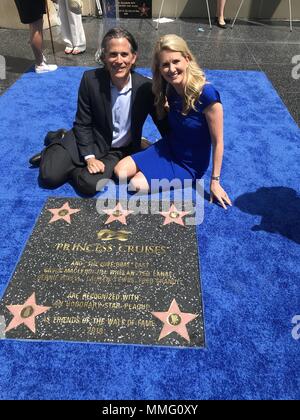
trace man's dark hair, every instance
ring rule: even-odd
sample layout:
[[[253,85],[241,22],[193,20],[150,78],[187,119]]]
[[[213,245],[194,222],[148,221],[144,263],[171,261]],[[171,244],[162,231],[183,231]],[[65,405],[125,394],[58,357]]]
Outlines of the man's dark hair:
[[[131,47],[131,52],[135,54],[137,53],[138,49],[138,45],[135,39],[131,33],[125,29],[120,27],[116,27],[109,30],[104,37],[101,44],[101,59],[103,60],[104,56],[107,46],[108,42],[112,39],[116,39],[125,38],[129,43]]]

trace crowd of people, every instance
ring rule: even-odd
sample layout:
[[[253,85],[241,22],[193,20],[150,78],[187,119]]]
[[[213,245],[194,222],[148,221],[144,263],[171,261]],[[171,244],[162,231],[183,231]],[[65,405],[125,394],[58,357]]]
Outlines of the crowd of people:
[[[21,22],[29,25],[30,37],[30,42],[35,58],[35,69],[36,73],[43,73],[57,70],[57,66],[53,64],[48,64],[46,58],[43,53],[43,15],[46,14],[47,4],[47,0],[14,0],[18,11]],[[50,0],[57,5],[58,15],[61,25],[61,37],[65,44],[65,54],[69,54],[76,55],[84,53],[86,49],[86,39],[82,19],[82,9],[83,5],[82,0]],[[227,27],[224,15],[226,0],[217,0],[217,6],[215,22],[217,26],[224,29]]]

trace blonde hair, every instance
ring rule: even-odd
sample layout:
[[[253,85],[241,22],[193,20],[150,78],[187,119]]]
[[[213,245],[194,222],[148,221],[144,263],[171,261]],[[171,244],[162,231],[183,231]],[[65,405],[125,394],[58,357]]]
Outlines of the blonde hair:
[[[167,83],[160,73],[160,53],[164,50],[175,52],[180,52],[182,56],[189,59],[189,62],[186,73],[187,76],[184,91],[184,97],[182,113],[183,115],[187,115],[191,109],[197,110],[195,105],[199,98],[199,96],[206,82],[205,74],[198,64],[194,56],[190,50],[186,42],[180,37],[176,35],[170,34],[160,38],[155,47],[152,61],[153,83],[152,89],[155,96],[155,104],[159,118],[163,118],[166,114],[167,106],[166,92],[167,88]]]

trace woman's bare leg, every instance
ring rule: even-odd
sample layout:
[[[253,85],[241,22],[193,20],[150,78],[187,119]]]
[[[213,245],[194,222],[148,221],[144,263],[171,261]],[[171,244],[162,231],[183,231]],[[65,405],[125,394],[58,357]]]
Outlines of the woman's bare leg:
[[[132,178],[135,174],[136,175],[139,171],[133,159],[129,156],[128,156],[119,161],[118,163],[114,169],[114,173],[121,181],[125,181]]]
[[[128,190],[130,191],[134,191],[145,194],[149,192],[150,188],[150,187],[146,178],[142,172],[138,172],[131,180],[128,186]]]
[[[114,170],[115,175],[122,181],[126,181],[126,183],[130,178],[131,180],[128,187],[130,191],[148,192],[150,188],[146,178],[139,170],[133,159],[129,156],[120,161],[116,166]]]
[[[224,10],[226,2],[226,0],[218,0],[217,5],[217,16],[219,19],[219,23],[223,25],[224,24],[225,24],[224,14]]]

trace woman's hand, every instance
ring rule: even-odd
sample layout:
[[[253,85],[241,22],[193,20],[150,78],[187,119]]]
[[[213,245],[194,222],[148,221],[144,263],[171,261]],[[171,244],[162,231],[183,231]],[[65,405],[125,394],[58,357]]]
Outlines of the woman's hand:
[[[90,158],[86,160],[87,164],[87,168],[90,174],[104,173],[105,169],[105,166],[103,162],[94,158]]]
[[[213,180],[211,180],[210,189],[210,203],[211,203],[216,199],[221,206],[225,209],[227,209],[226,204],[230,206],[232,206],[231,200],[230,199],[225,191],[220,184],[219,181]]]

